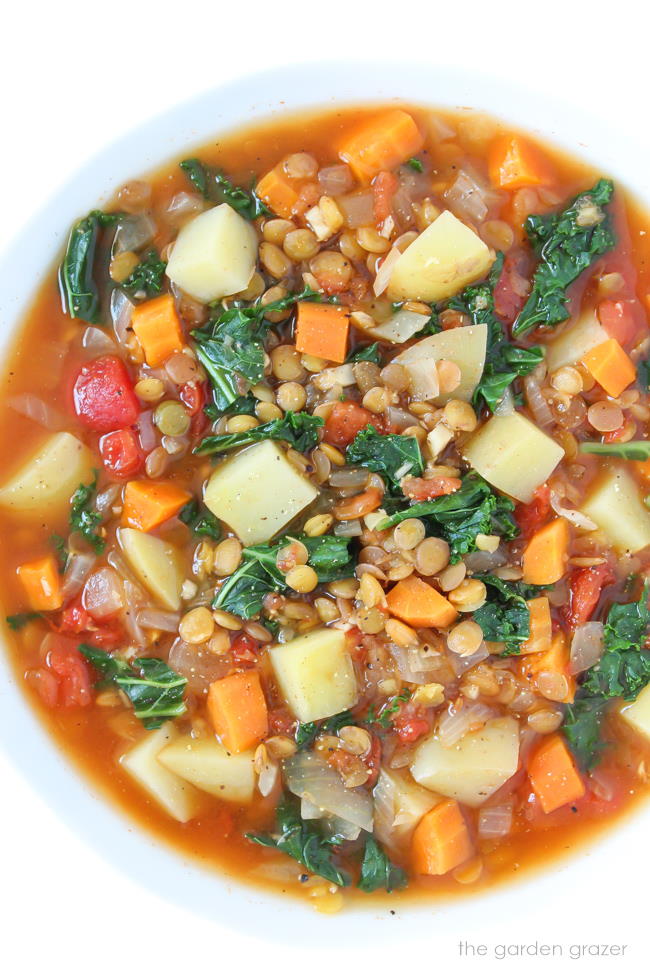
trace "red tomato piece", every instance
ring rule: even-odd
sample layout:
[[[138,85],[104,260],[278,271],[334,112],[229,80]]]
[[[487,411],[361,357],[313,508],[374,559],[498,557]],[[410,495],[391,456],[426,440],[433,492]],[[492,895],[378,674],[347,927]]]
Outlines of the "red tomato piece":
[[[191,416],[196,414],[205,406],[207,399],[206,383],[188,382],[181,387],[179,395],[182,402]]]
[[[129,428],[113,431],[101,437],[99,443],[99,448],[104,466],[108,473],[117,478],[129,477],[142,469],[143,465],[143,458],[138,439],[133,430]]]
[[[430,721],[425,718],[409,716],[405,715],[396,717],[393,722],[394,728],[401,743],[410,743],[415,741],[430,731],[431,725]]]
[[[129,427],[135,423],[140,413],[140,406],[134,391],[133,384],[124,363],[116,356],[107,355],[99,357],[83,365],[74,383],[73,396],[75,411],[80,421],[87,427],[97,432],[106,433],[117,428]]]
[[[622,346],[629,345],[638,334],[642,328],[647,327],[646,319],[640,302],[635,298],[623,300],[605,300],[600,302],[597,309],[597,313],[601,324],[610,337],[616,339]]]
[[[292,717],[286,708],[280,707],[281,708],[270,709],[268,716],[270,730],[275,734],[280,734],[293,735],[297,724],[296,719]]]
[[[324,431],[324,439],[329,443],[338,447],[347,447],[354,439],[356,435],[370,423],[376,424],[376,417],[369,411],[352,401],[336,402],[325,424]]]
[[[34,687],[48,707],[84,707],[90,705],[92,698],[92,684],[90,667],[78,649],[67,640],[62,640],[52,637],[45,659],[45,666],[28,672],[25,677]]]
[[[563,608],[564,619],[567,626],[574,628],[588,621],[591,617],[597,605],[604,587],[615,581],[615,576],[611,567],[607,562],[600,565],[575,570],[571,575],[569,581],[569,596],[568,605]]]
[[[58,702],[59,684],[58,678],[51,671],[44,667],[26,671],[25,678],[27,683],[31,685],[41,698],[44,704],[49,708],[55,708]]]
[[[380,224],[391,215],[393,197],[399,185],[399,182],[395,174],[387,171],[382,171],[377,176],[372,184],[374,215],[376,223]]]
[[[423,501],[450,494],[458,490],[461,486],[461,481],[457,478],[440,476],[428,479],[415,477],[405,478],[402,484],[402,492],[409,498],[416,501]]]
[[[230,649],[236,665],[242,667],[250,667],[255,665],[260,646],[259,642],[245,633],[241,633],[232,641]]]
[[[520,539],[527,540],[546,521],[551,511],[550,500],[550,488],[546,483],[539,486],[534,493],[533,500],[526,504],[520,503],[516,505],[514,515],[520,530]]]
[[[91,615],[82,604],[82,598],[81,593],[63,610],[58,624],[51,624],[57,633],[64,634],[68,633],[82,635],[81,642],[85,642],[107,649],[113,649],[124,642],[124,631],[120,622],[115,619],[95,621]]]
[[[524,254],[513,250],[506,256],[502,270],[494,290],[495,311],[507,325],[512,325],[521,311],[526,301],[525,287],[527,280],[525,276],[528,262]]]

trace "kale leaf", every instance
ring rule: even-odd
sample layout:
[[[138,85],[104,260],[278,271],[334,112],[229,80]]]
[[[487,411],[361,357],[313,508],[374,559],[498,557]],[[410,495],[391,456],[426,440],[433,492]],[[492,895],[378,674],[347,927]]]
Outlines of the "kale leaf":
[[[376,711],[374,705],[370,707],[364,719],[364,723],[370,725],[374,724],[378,725],[385,730],[390,730],[393,724],[393,718],[399,712],[401,704],[409,700],[412,692],[408,689],[404,689],[400,694],[391,698]]]
[[[522,644],[530,637],[530,615],[527,600],[536,597],[544,587],[529,585],[518,582],[510,582],[488,573],[480,573],[473,576],[485,583],[487,591],[487,600],[473,615],[474,620],[482,629],[484,638],[490,642],[505,643],[504,655],[519,654]]]
[[[365,844],[360,877],[357,887],[365,893],[370,893],[383,888],[389,893],[395,890],[402,889],[407,886],[408,881],[406,872],[401,868],[393,864],[373,836],[369,835]]]
[[[180,162],[180,167],[186,174],[195,188],[206,199],[214,203],[227,203],[238,213],[246,219],[251,221],[261,216],[271,215],[271,211],[257,196],[253,190],[249,191],[233,184],[220,169],[206,165],[196,158],[190,158]]]
[[[103,228],[113,225],[118,221],[120,214],[95,210],[79,221],[72,228],[63,261],[60,268],[59,278],[66,310],[72,318],[77,318],[92,324],[99,324],[101,302],[98,284],[94,276],[96,252]]]
[[[454,493],[427,501],[416,503],[397,512],[376,526],[381,530],[391,527],[408,518],[420,518],[424,520],[428,533],[445,539],[450,547],[450,562],[453,564],[461,560],[464,555],[476,550],[476,538],[478,534],[498,534],[509,541],[518,535],[519,529],[512,516],[514,502],[505,496],[495,495],[487,482],[474,471],[463,476],[461,488]]]
[[[309,871],[339,886],[349,886],[350,877],[333,863],[333,843],[323,836],[315,821],[305,821],[301,819],[299,801],[285,795],[278,804],[276,811],[276,830],[273,834],[245,833],[248,840],[263,846],[277,849],[299,862]]]
[[[533,279],[531,292],[512,329],[513,336],[523,336],[540,324],[554,326],[569,317],[567,289],[597,258],[614,247],[616,239],[612,229],[610,217],[603,208],[610,202],[614,191],[613,182],[601,178],[591,190],[581,193],[561,212],[544,216],[530,215],[525,222],[526,233],[539,261]]]
[[[324,425],[323,419],[305,412],[295,413],[289,410],[283,417],[268,422],[241,433],[205,437],[193,452],[200,455],[213,455],[263,440],[273,440],[286,442],[299,452],[306,452],[318,444],[318,429]]]
[[[91,507],[97,489],[97,471],[95,477],[92,483],[87,485],[81,484],[72,496],[69,522],[72,529],[78,531],[91,545],[97,554],[101,554],[105,547],[105,540],[94,531],[102,521],[102,515]]]
[[[166,264],[160,257],[155,249],[151,249],[145,254],[129,276],[121,283],[121,287],[133,297],[143,293],[148,298],[155,297],[161,293]]]
[[[346,362],[350,363],[361,362],[365,361],[380,365],[382,357],[378,342],[374,342],[369,345],[354,349],[347,357]]]
[[[49,541],[56,554],[60,571],[64,572],[66,568],[69,556],[65,539],[57,533],[53,533],[50,537]]]
[[[421,476],[424,470],[424,465],[417,438],[396,434],[380,434],[373,425],[368,425],[357,434],[347,449],[346,459],[349,464],[357,464],[381,475],[392,489],[400,491],[400,480],[405,476]]]
[[[42,616],[41,612],[25,612],[6,616],[6,621],[10,629],[14,631],[18,631],[20,630],[31,621]]]
[[[222,533],[220,524],[217,518],[202,504],[197,499],[192,499],[183,507],[179,513],[179,519],[196,535],[209,537],[215,540],[220,539]]]
[[[309,747],[314,741],[319,734],[336,734],[342,727],[355,724],[355,720],[349,710],[346,710],[321,721],[303,722],[299,723],[296,730],[295,740],[299,750]]]
[[[650,359],[646,359],[644,360],[639,360],[637,364],[637,381],[645,391],[650,391]]]
[[[412,157],[406,161],[406,165],[416,172],[420,173],[424,172],[424,167],[422,162],[416,157]]]
[[[582,453],[611,456],[617,456],[629,460],[644,461],[650,459],[650,441],[630,441],[623,443],[580,442],[579,448]]]
[[[79,649],[83,655],[102,676],[103,681],[114,685],[126,695],[133,706],[135,715],[142,723],[146,729],[156,729],[169,719],[185,714],[186,706],[183,698],[187,680],[174,671],[160,658],[135,658],[131,664],[94,646],[80,644]]]

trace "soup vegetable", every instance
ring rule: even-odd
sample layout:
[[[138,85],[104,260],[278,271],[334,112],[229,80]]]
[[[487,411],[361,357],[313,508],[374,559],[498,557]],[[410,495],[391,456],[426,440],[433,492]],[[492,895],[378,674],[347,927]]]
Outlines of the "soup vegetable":
[[[650,340],[644,298],[642,221],[612,182],[481,115],[448,115],[392,106],[284,122],[233,138],[120,190],[112,204],[75,222],[55,280],[45,282],[15,353],[1,415],[0,519],[7,618],[24,683],[62,742],[132,812],[179,845],[242,876],[310,896],[322,911],[336,911],[350,894],[477,887],[575,842],[591,823],[607,821],[645,791],[650,729],[650,654],[648,647]]]

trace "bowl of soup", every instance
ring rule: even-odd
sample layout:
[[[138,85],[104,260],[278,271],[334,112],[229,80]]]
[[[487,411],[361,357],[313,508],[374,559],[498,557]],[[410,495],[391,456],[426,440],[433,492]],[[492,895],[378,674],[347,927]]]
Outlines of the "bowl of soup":
[[[647,214],[631,193],[635,179],[595,138],[585,159],[550,107],[530,96],[534,130],[516,104],[508,116],[494,113],[502,92],[455,78],[438,106],[415,99],[416,70],[392,91],[371,72],[361,85],[344,74],[327,102],[318,75],[285,105],[288,73],[268,76],[264,103],[249,107],[261,81],[243,82],[151,124],[93,163],[45,213],[38,247],[2,270],[8,342],[0,414],[0,536],[9,706],[3,718],[16,755],[32,761],[32,778],[95,838],[170,878],[181,870],[184,902],[234,883],[237,897],[267,904],[279,895],[325,914],[449,905],[457,892],[483,899],[504,882],[582,847],[644,802],[650,734],[648,607],[650,440]]]

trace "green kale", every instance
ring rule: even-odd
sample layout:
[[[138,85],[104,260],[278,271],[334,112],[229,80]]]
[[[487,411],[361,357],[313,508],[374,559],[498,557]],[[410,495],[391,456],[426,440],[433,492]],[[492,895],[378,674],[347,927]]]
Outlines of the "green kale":
[[[530,614],[526,600],[537,597],[544,587],[524,584],[520,582],[510,582],[488,573],[479,573],[473,577],[485,582],[487,593],[487,600],[473,615],[475,622],[480,626],[487,641],[505,644],[504,655],[519,654],[522,644],[530,637]]]
[[[146,253],[126,280],[122,282],[121,287],[133,297],[142,294],[148,298],[154,297],[160,294],[162,290],[163,280],[166,268],[166,264],[159,256],[155,249],[151,249]]]
[[[146,729],[156,729],[169,719],[177,717],[187,712],[183,698],[187,680],[174,671],[160,658],[135,658],[131,664],[94,646],[80,644],[79,649],[83,655],[102,676],[102,684],[114,685],[126,695],[133,706],[135,715],[142,723]]]
[[[579,448],[582,453],[611,456],[617,456],[629,460],[644,461],[650,459],[650,441],[629,441],[625,443],[580,442]]]
[[[638,382],[646,392],[650,390],[650,359],[640,360],[637,364],[637,380]]]
[[[646,646],[650,620],[648,601],[650,585],[646,583],[638,601],[625,604],[613,604],[607,615],[604,630],[604,651],[600,660],[586,672],[576,695],[574,703],[568,707],[562,729],[579,763],[587,769],[597,764],[604,746],[601,737],[601,727],[610,702],[615,699],[633,700],[650,681],[650,652]]]
[[[450,562],[453,564],[461,560],[463,556],[476,550],[476,535],[481,534],[498,534],[506,540],[512,540],[519,532],[518,527],[512,516],[514,502],[504,496],[494,494],[488,483],[474,471],[463,476],[461,488],[454,493],[427,501],[416,503],[397,512],[376,526],[381,530],[391,527],[408,518],[422,518],[429,534],[444,538],[450,546]]]
[[[372,344],[354,349],[347,357],[346,362],[351,363],[367,361],[380,366],[382,357],[378,341]]]
[[[309,747],[314,741],[319,734],[330,734],[335,735],[342,727],[355,724],[355,720],[348,709],[322,721],[302,722],[298,724],[296,731],[295,739],[299,750]]]
[[[86,485],[81,484],[72,497],[69,522],[72,529],[78,531],[90,544],[96,553],[100,554],[104,551],[105,540],[94,531],[102,521],[102,515],[91,507],[97,489],[97,471],[93,483]]]
[[[368,425],[356,435],[346,452],[346,461],[351,464],[357,464],[381,475],[390,487],[399,491],[401,479],[406,476],[421,476],[424,470],[424,465],[418,441],[415,437],[392,434],[379,434],[373,425]]]
[[[401,868],[393,864],[373,836],[369,835],[365,844],[360,877],[357,887],[365,893],[371,893],[382,888],[389,893],[395,890],[402,889],[407,886],[408,881],[406,872]]]
[[[301,819],[299,801],[285,795],[278,804],[276,811],[276,829],[273,834],[249,833],[245,834],[250,841],[266,847],[275,848],[299,862],[309,871],[339,886],[348,886],[350,882],[348,875],[338,868],[333,861],[333,843],[323,836],[315,821],[305,821]]]
[[[65,571],[67,564],[69,555],[65,541],[58,533],[53,533],[50,537],[50,543],[56,553],[58,565],[61,572]]]
[[[196,158],[190,158],[181,162],[180,167],[186,174],[197,191],[206,199],[214,203],[227,203],[238,213],[246,219],[251,221],[261,216],[271,215],[271,211],[257,196],[253,190],[248,191],[233,184],[220,169],[206,165]]]
[[[616,242],[610,218],[604,208],[611,200],[614,190],[611,180],[600,179],[591,190],[581,193],[561,212],[543,216],[530,215],[525,222],[526,233],[539,261],[533,279],[531,292],[512,329],[512,335],[521,337],[540,324],[553,326],[569,318],[567,289],[597,258],[614,247]]]
[[[99,287],[95,277],[95,264],[96,254],[102,231],[106,227],[115,224],[121,215],[94,210],[72,227],[63,261],[60,268],[59,278],[66,310],[72,318],[77,318],[92,324],[98,324],[100,320],[100,309],[101,303]]]
[[[249,619],[262,611],[264,597],[271,592],[284,592],[288,589],[284,574],[277,568],[276,559],[280,549],[294,540],[302,542],[308,550],[308,564],[317,572],[319,584],[354,575],[354,565],[349,552],[350,539],[329,535],[314,537],[299,536],[286,536],[273,544],[253,546],[243,549],[241,566],[222,584],[212,606],[232,613],[243,619]]]
[[[473,404],[478,411],[483,405],[493,412],[515,380],[528,374],[544,359],[544,351],[540,347],[520,348],[507,341],[502,324],[496,314],[495,309],[494,291],[503,267],[503,254],[498,254],[497,259],[486,282],[468,287],[458,296],[448,303],[448,307],[466,314],[474,325],[487,324],[487,344],[484,370],[473,396]]]
[[[203,439],[193,452],[200,455],[210,455],[219,454],[232,449],[263,440],[273,440],[286,442],[299,452],[305,452],[315,447],[318,442],[318,430],[325,424],[323,419],[305,412],[294,413],[289,410],[283,417],[273,420],[241,433],[212,436]]]
[[[423,163],[416,157],[411,157],[406,163],[411,169],[419,173],[424,173],[424,168]]]
[[[220,409],[214,401],[205,405],[204,412],[212,421],[216,421],[225,415],[245,415],[256,416],[255,412],[258,402],[251,392],[245,395],[237,396],[235,400],[223,409]]]
[[[26,612],[7,616],[6,617],[6,621],[10,629],[17,632],[31,621],[42,616],[41,612]]]
[[[192,499],[183,507],[179,513],[179,518],[196,536],[205,536],[218,541],[221,537],[222,533],[220,524],[217,518],[202,504],[197,499]]]
[[[377,710],[374,705],[370,707],[364,719],[364,723],[371,725],[375,724],[380,726],[383,730],[390,730],[393,724],[394,717],[400,710],[401,704],[409,700],[412,692],[408,689],[404,689],[400,694],[391,698]]]

